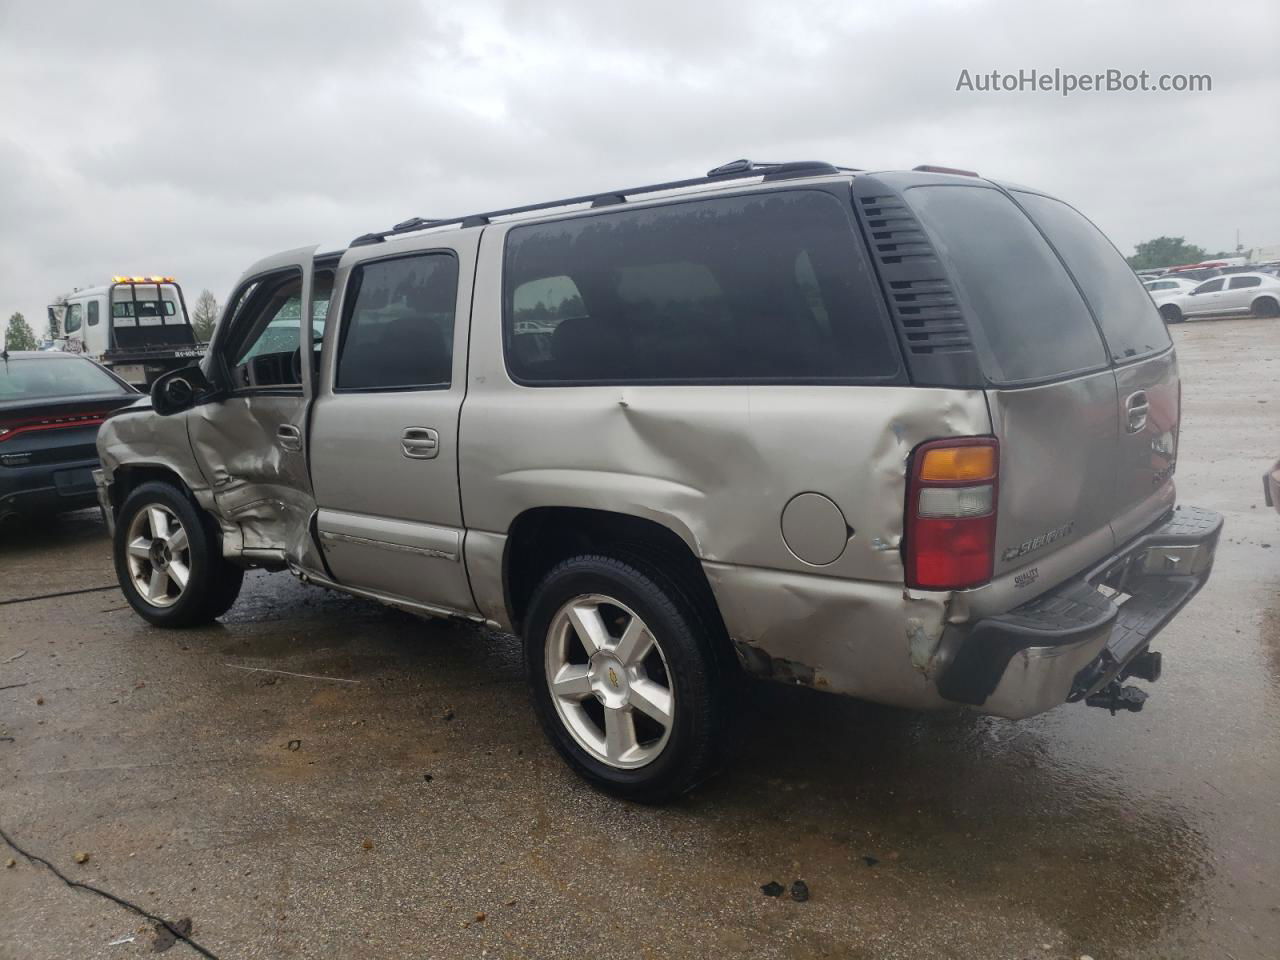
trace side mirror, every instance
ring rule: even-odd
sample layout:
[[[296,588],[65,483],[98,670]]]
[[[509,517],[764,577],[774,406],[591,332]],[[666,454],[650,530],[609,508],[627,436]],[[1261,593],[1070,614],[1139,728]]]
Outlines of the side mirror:
[[[150,392],[153,410],[162,415],[172,415],[191,408],[211,392],[212,387],[199,366],[194,365],[163,374],[153,382]]]

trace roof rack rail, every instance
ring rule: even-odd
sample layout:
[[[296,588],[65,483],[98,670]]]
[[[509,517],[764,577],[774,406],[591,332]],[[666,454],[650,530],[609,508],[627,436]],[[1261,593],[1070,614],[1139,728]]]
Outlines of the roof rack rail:
[[[810,161],[762,163],[739,159],[714,168],[704,176],[578,196],[450,218],[413,217],[393,226],[390,230],[366,233],[351,241],[351,247],[375,244],[401,234],[442,226],[467,227],[485,225],[498,218],[576,205],[588,205],[593,208],[622,204],[630,197],[737,179],[760,177],[768,181],[856,172],[855,168],[839,167],[822,161]]]

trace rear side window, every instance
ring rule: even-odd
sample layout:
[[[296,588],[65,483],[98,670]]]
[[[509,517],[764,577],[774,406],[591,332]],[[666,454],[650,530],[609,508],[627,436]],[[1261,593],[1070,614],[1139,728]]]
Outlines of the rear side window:
[[[93,326],[98,325],[99,321],[99,303],[96,300],[87,302],[87,326]]]
[[[1055,199],[1019,192],[1018,199],[1063,258],[1082,290],[1102,329],[1113,358],[1118,362],[1149,355],[1164,349],[1171,343],[1166,327],[1140,283],[1120,254],[1100,230],[1073,208]]]
[[[1257,277],[1236,277],[1229,280],[1228,289],[1237,289],[1260,286],[1262,280]]]
[[[514,379],[523,383],[856,382],[897,377],[901,365],[846,203],[820,190],[788,190],[754,195],[690,201],[513,228],[506,247],[504,330],[507,366]]]
[[[373,390],[446,388],[451,383],[454,322],[458,277],[457,259],[449,253],[431,253],[363,264],[353,268],[348,287],[348,311],[338,358],[336,390]]]
[[[1037,229],[1006,195],[994,189],[974,186],[937,185],[906,189],[905,197],[920,219],[963,301],[986,376],[994,382],[1008,384],[1056,378],[1105,366],[1108,360],[1097,328],[1069,275]]]

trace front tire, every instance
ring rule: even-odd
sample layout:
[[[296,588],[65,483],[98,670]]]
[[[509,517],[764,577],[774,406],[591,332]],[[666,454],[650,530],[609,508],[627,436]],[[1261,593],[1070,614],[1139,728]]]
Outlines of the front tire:
[[[524,632],[526,668],[538,717],[549,739],[572,769],[594,786],[624,798],[651,803],[664,801],[695,787],[714,770],[728,704],[729,679],[715,648],[717,640],[691,598],[657,566],[641,559],[591,555],[568,559],[551,570],[533,592]]]
[[[206,624],[227,611],[238,596],[244,571],[223,558],[212,521],[183,492],[167,482],[149,482],[138,487],[125,501],[117,518],[113,549],[117,579],[127,601],[139,615],[156,626],[174,628]]]
[[[1164,304],[1159,311],[1161,316],[1167,324],[1184,322],[1184,317],[1180,308],[1172,304]]]

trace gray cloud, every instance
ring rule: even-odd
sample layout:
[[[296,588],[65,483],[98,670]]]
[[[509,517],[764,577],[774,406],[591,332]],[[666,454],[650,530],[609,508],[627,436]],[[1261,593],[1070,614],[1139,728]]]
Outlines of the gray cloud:
[[[222,298],[243,266],[267,252],[311,242],[341,245],[357,234],[417,214],[441,215],[696,173],[733,157],[828,159],[872,169],[940,161],[1048,189],[1080,205],[1125,249],[1153,235],[1175,233],[1212,248],[1230,246],[1238,227],[1246,244],[1280,244],[1280,179],[1273,174],[1280,138],[1273,119],[1280,97],[1279,12],[1271,0],[1242,0],[1215,37],[1199,4],[1131,5],[1071,2],[821,3],[684,2],[531,4],[517,0],[479,0],[466,6],[408,2],[25,4],[0,0],[0,322],[15,308],[40,322],[49,297],[122,271],[178,274],[193,295],[206,285]],[[986,94],[955,92],[959,72],[1055,68],[1079,72],[1105,70],[1210,73],[1214,92],[1197,94]]]

